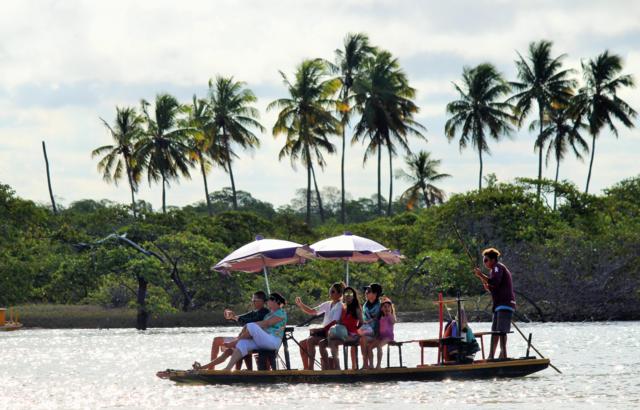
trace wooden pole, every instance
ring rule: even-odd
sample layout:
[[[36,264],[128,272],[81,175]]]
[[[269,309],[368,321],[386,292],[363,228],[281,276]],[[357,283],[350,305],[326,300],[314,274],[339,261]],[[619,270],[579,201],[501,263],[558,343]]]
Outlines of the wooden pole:
[[[525,340],[528,340],[526,336],[524,334],[519,328],[516,324],[512,319],[512,323],[514,327]],[[546,358],[536,349],[536,347],[531,344],[530,343],[531,348],[542,358]],[[562,373],[557,367],[550,363],[549,364],[550,366],[560,374],[562,374]]]
[[[443,296],[441,292],[438,294],[439,314],[439,335],[438,354],[438,358],[437,363],[439,364],[441,363],[442,349],[443,326]]]
[[[46,142],[42,141],[42,145],[45,162],[46,168],[48,187],[52,205],[53,213],[57,215],[57,208],[55,202],[54,196],[52,190],[50,174],[49,165],[46,149],[45,143]]]

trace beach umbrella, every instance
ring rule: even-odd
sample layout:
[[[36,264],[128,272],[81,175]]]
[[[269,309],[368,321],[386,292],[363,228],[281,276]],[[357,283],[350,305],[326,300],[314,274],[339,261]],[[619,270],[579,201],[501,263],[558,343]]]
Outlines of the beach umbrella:
[[[343,233],[345,234],[321,240],[309,246],[317,259],[322,259],[345,260],[346,284],[349,285],[349,262],[372,263],[382,261],[388,264],[392,264],[399,263],[403,257],[399,252],[390,250],[379,243],[370,239],[354,235],[350,232]]]
[[[258,234],[253,242],[246,244],[232,252],[214,266],[213,269],[220,272],[228,273],[234,271],[249,272],[253,273],[262,271],[264,275],[267,291],[267,293],[271,293],[268,278],[268,268],[284,265],[304,263],[306,259],[312,257],[312,253],[308,247],[294,242],[276,239],[266,239]]]

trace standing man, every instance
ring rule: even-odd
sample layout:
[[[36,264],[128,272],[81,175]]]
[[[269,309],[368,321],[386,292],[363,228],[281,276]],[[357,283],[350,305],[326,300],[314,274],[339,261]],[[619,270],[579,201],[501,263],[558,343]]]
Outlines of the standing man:
[[[270,311],[265,305],[266,301],[266,294],[262,291],[257,291],[252,296],[252,300],[253,310],[249,312],[239,316],[229,309],[224,309],[224,315],[225,319],[235,321],[242,325],[250,323],[262,321]],[[216,359],[225,342],[233,340],[233,337],[222,337],[218,336],[213,339],[211,354],[211,362],[221,363],[233,352],[227,349],[219,361]],[[215,369],[215,364],[209,363],[208,365],[202,366],[211,369]]]
[[[474,268],[474,273],[481,281],[485,289],[491,293],[493,305],[492,309],[493,313],[492,328],[491,347],[488,359],[493,359],[496,351],[498,339],[500,340],[500,344],[501,352],[499,358],[503,359],[507,357],[507,335],[510,331],[512,315],[516,307],[515,295],[513,290],[512,279],[512,275],[505,265],[499,262],[500,252],[494,248],[489,248],[482,251],[484,265],[489,271],[489,275],[484,275],[479,268]]]

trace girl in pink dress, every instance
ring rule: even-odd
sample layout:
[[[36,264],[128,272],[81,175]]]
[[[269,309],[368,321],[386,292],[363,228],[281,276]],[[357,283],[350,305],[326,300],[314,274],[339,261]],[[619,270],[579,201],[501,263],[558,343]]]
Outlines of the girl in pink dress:
[[[381,316],[379,322],[379,333],[375,340],[369,344],[368,356],[372,358],[373,349],[377,347],[377,364],[376,368],[380,368],[382,359],[382,347],[390,342],[394,341],[394,333],[393,329],[396,322],[397,321],[394,306],[391,300],[387,297],[382,297],[380,301],[381,303]]]

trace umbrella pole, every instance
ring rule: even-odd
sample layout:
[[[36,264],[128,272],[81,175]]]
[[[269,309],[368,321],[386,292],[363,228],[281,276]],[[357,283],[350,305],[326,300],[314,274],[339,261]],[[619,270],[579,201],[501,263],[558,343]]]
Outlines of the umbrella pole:
[[[267,294],[271,294],[270,289],[268,278],[268,276],[267,267],[265,266],[264,265],[263,270],[264,276],[267,290]]]
[[[346,285],[349,286],[349,264],[348,259],[346,262],[345,260],[346,274]]]

